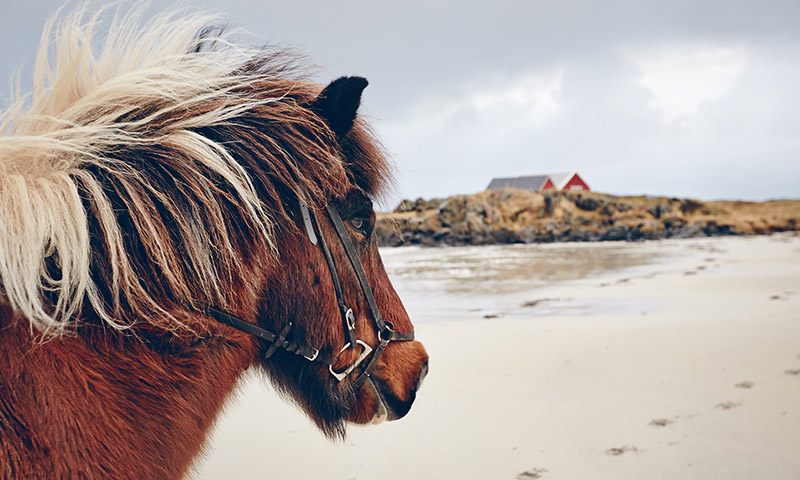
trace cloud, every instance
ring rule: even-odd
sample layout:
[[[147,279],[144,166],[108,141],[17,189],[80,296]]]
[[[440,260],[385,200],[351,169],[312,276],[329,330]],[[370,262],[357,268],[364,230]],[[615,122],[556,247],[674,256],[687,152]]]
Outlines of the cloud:
[[[435,99],[427,98],[410,106],[400,118],[387,126],[389,130],[401,132],[407,138],[438,136],[453,127],[466,126],[481,128],[485,134],[491,132],[517,131],[521,128],[527,128],[540,124],[559,112],[561,108],[557,97],[562,88],[565,70],[564,66],[556,66],[544,71],[526,73],[508,77],[503,76],[475,85],[462,88],[460,93],[453,94],[448,97]]]
[[[661,112],[663,122],[668,124],[688,116],[694,115],[702,102],[719,100],[728,93],[744,70],[748,59],[747,51],[743,46],[721,45],[714,45],[702,43],[683,43],[683,44],[632,49],[625,52],[626,58],[637,66],[640,72],[637,82],[654,95],[649,107]]]
[[[564,66],[558,66],[546,72],[530,73],[512,78],[500,85],[480,90],[464,99],[464,104],[468,105],[481,113],[487,113],[493,109],[505,107],[514,107],[524,109],[538,116],[545,116],[557,112],[560,107],[555,97],[563,86]]]
[[[399,175],[404,195],[422,195],[426,192],[461,190],[472,191],[482,188],[492,174],[487,172],[487,164],[496,163],[500,159],[508,160],[522,155],[513,151],[519,143],[531,137],[561,112],[562,108],[559,99],[565,76],[565,66],[559,65],[537,71],[529,71],[516,75],[501,75],[453,88],[451,94],[443,98],[428,97],[409,106],[404,113],[378,127],[386,146],[396,159],[402,161],[403,168]],[[413,185],[407,184],[405,179],[415,177]]]

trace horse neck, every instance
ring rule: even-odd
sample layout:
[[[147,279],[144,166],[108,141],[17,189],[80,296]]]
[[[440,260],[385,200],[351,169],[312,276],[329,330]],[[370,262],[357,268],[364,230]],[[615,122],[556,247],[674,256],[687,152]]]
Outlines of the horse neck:
[[[161,343],[156,346],[112,331],[90,338],[83,336],[64,338],[36,344],[25,321],[8,322],[12,317],[9,308],[1,307],[0,313],[0,383],[0,478],[179,478],[185,475],[202,447],[210,427],[239,378],[255,357],[256,345],[250,337],[236,335],[228,339],[214,338],[194,345]]]

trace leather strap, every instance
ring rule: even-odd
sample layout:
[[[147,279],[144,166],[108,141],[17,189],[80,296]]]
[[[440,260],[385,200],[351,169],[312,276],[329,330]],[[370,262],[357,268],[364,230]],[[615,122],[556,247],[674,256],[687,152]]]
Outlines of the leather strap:
[[[329,268],[335,292],[336,299],[338,304],[341,315],[347,343],[350,349],[356,347],[355,326],[355,317],[352,311],[344,302],[344,296],[337,268],[316,216],[311,212],[311,217],[316,227],[316,230],[320,232],[319,237],[319,242]]]
[[[265,358],[269,358],[278,347],[303,357],[310,361],[323,361],[319,357],[319,353],[318,349],[300,345],[285,340],[292,326],[292,322],[288,322],[283,328],[279,334],[275,334],[252,323],[247,322],[237,317],[212,307],[207,307],[204,312],[218,321],[262,339],[271,345],[265,354]]]
[[[327,211],[332,221],[332,223],[344,247],[351,264],[361,287],[362,292],[367,302],[372,314],[380,335],[380,340],[393,341],[409,341],[414,340],[414,332],[399,333],[393,330],[393,326],[384,321],[381,315],[370,286],[354,246],[339,214],[334,207],[326,205]]]

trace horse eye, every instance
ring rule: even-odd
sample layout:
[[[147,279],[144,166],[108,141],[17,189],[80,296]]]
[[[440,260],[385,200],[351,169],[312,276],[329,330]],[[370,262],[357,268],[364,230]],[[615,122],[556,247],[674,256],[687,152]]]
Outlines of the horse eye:
[[[365,225],[365,221],[363,218],[357,217],[356,218],[350,219],[349,222],[352,227],[357,230],[362,231]]]

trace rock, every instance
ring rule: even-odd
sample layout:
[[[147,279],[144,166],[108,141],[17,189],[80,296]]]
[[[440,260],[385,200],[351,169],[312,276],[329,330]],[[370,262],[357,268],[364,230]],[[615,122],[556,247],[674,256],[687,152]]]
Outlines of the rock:
[[[630,204],[622,202],[616,202],[615,201],[614,206],[619,212],[625,212],[634,207]]]
[[[537,242],[538,234],[535,228],[531,226],[526,226],[519,230],[516,234],[517,240],[522,243],[533,243]]]
[[[614,212],[610,203],[606,203],[597,211],[602,215],[609,216],[613,215]]]
[[[427,209],[434,210],[436,210],[440,208],[441,202],[442,204],[445,200],[439,198],[435,198],[427,202]]]
[[[554,210],[555,204],[555,195],[549,192],[546,192],[543,197],[545,205],[544,211],[547,216],[552,216]]]
[[[704,204],[700,202],[690,199],[684,199],[680,201],[680,209],[682,213],[686,214],[690,214],[699,209],[703,208]]]
[[[559,239],[560,241],[583,242],[587,242],[598,241],[601,239],[601,235],[597,232],[589,230],[579,229],[570,229],[563,232]]]
[[[410,200],[405,199],[400,202],[400,203],[394,210],[395,213],[403,213],[416,210],[415,209],[414,203]]]
[[[670,237],[679,239],[682,238],[694,238],[698,237],[705,236],[704,229],[704,224],[694,224],[690,225],[687,225],[675,228],[670,234]]]
[[[614,241],[625,240],[629,238],[630,228],[626,226],[615,226],[605,232],[600,236],[602,240]]]
[[[502,228],[492,232],[491,235],[495,242],[499,244],[506,244],[519,243],[517,236],[512,232],[504,228]]]
[[[641,234],[640,238],[652,240],[653,239],[661,239],[666,237],[666,230],[661,222],[658,222],[649,220],[643,222],[638,226],[637,231]]]
[[[728,225],[719,225],[713,221],[708,221],[703,231],[707,236],[733,235],[738,233]]]
[[[662,218],[662,222],[664,226],[664,228],[668,230],[681,228],[686,225],[686,221],[680,217],[674,216],[671,216]]]
[[[491,229],[487,222],[485,221],[485,217],[477,213],[473,212],[467,212],[465,217],[465,221],[464,223],[466,231],[474,233],[483,233],[487,232]]]
[[[662,216],[666,213],[672,212],[672,207],[668,203],[662,202],[653,205],[647,210],[653,217],[658,218]]]
[[[631,227],[628,232],[627,239],[629,241],[640,241],[646,239],[646,229],[644,232],[642,229],[643,224],[640,224],[635,227]]]
[[[594,197],[588,196],[583,196],[579,194],[575,197],[574,202],[577,207],[582,210],[589,211],[593,211],[598,209],[601,205],[602,201]]]
[[[398,246],[403,244],[404,240],[402,234],[396,231],[386,228],[380,228],[380,222],[374,231],[374,234],[376,237],[379,245],[384,246]]]
[[[456,196],[449,199],[440,204],[438,210],[438,217],[443,226],[451,226],[465,220],[466,210],[466,202],[464,198],[460,196]]]

